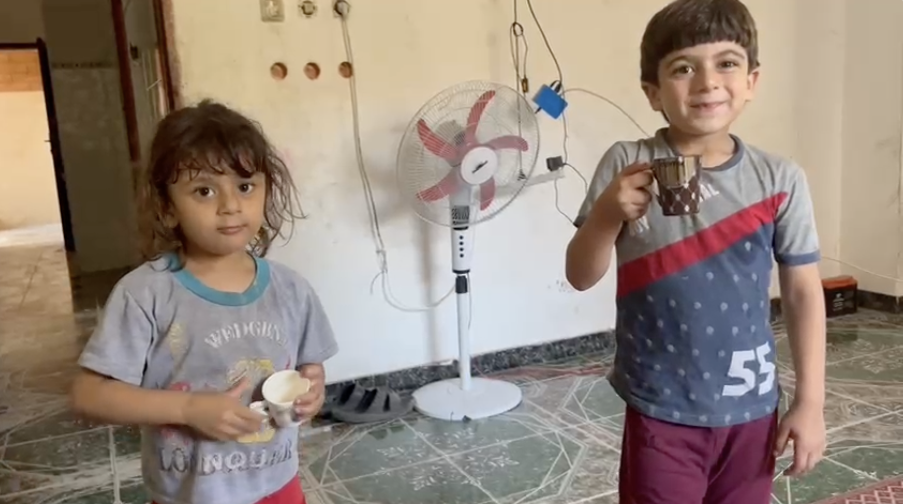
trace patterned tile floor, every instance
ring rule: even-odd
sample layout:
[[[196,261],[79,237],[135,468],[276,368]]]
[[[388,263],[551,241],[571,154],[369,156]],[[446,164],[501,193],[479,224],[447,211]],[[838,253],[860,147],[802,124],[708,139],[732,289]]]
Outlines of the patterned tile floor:
[[[302,478],[312,504],[392,503],[405,504],[614,504],[622,405],[603,378],[608,362],[604,356],[585,356],[571,361],[515,370],[502,376],[523,386],[526,400],[516,411],[498,418],[461,424],[437,422],[414,415],[384,424],[352,427],[337,425],[330,432],[304,438]],[[94,325],[94,306],[109,286],[110,278],[71,286],[63,253],[56,247],[0,247],[0,502],[13,504],[112,503],[138,504],[146,502],[140,484],[137,434],[133,428],[92,425],[76,419],[67,411],[65,395],[77,355]],[[902,317],[865,312],[830,322],[827,418],[829,433],[828,458],[808,477],[792,481],[777,475],[774,504],[810,504],[860,488],[875,487],[878,482],[902,475]],[[786,342],[778,326],[782,382],[786,390],[793,390]],[[898,495],[887,503],[901,503],[900,483],[894,488],[878,487],[869,494]],[[848,499],[825,502],[887,502],[854,495]]]

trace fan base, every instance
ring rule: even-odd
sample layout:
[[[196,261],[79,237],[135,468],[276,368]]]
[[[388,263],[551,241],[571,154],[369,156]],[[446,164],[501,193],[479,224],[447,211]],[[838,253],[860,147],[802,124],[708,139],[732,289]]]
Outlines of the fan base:
[[[522,398],[522,391],[518,386],[508,382],[481,378],[472,378],[470,390],[461,390],[461,380],[456,378],[432,383],[420,388],[414,392],[415,409],[424,415],[441,420],[460,421],[464,419],[480,419],[495,416],[509,411],[520,405]]]

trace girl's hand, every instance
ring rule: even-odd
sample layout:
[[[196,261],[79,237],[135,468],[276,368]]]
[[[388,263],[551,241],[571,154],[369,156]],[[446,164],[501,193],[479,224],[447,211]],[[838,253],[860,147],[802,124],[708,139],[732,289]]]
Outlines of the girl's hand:
[[[193,393],[185,404],[183,415],[186,425],[210,438],[222,441],[234,440],[242,436],[254,433],[260,430],[263,419],[260,414],[243,405],[240,399],[249,386],[248,380],[244,378],[227,391],[222,393]]]
[[[313,418],[322,409],[325,399],[325,375],[323,366],[319,364],[305,364],[299,370],[299,374],[311,381],[311,387],[309,391],[295,400],[294,410],[299,419],[306,420]]]

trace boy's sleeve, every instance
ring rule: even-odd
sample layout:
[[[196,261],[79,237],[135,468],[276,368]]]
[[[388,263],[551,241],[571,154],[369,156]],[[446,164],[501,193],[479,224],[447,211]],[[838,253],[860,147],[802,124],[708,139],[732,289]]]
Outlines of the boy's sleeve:
[[[776,211],[774,240],[773,245],[775,260],[781,265],[795,266],[813,263],[820,260],[819,242],[812,203],[805,173],[800,167],[794,165],[782,192],[785,196]]]
[[[98,323],[79,359],[80,366],[96,373],[136,386],[141,386],[149,350],[156,331],[156,325],[146,309],[120,284],[114,288],[98,318]]]
[[[591,180],[589,185],[587,194],[574,221],[574,225],[579,228],[586,219],[596,201],[606,188],[619,172],[629,164],[629,157],[624,143],[620,142],[610,147],[601,159]]]
[[[300,366],[306,364],[321,364],[338,353],[338,346],[331,325],[324,309],[315,291],[305,282],[302,288],[302,313],[304,317],[302,321],[302,334],[296,364]]]

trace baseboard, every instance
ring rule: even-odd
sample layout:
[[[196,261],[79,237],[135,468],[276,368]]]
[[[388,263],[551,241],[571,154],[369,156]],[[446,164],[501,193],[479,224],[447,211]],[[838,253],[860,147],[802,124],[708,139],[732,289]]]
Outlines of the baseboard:
[[[857,297],[858,306],[864,308],[894,314],[902,314],[902,297],[869,291],[858,290]]]
[[[531,365],[557,361],[571,357],[594,354],[605,355],[614,352],[615,340],[613,331],[606,332],[506,350],[476,356],[472,357],[472,369],[475,374],[488,374]],[[453,378],[458,376],[457,364],[422,366],[328,385],[327,395],[333,397],[347,384],[354,383],[367,387],[386,386],[398,391],[408,391],[438,380]]]
[[[472,358],[472,368],[475,374],[489,374],[515,368],[559,360],[580,355],[597,354],[603,355],[614,352],[615,344],[614,334],[611,330],[601,333],[480,355]],[[457,364],[422,366],[328,385],[327,396],[336,397],[343,386],[353,382],[366,387],[387,386],[396,391],[409,391],[438,380],[453,378],[458,375]],[[858,291],[858,305],[864,308],[898,314],[902,312],[902,298],[868,291]],[[773,298],[771,301],[770,322],[775,323],[782,321],[782,307],[780,298]]]

